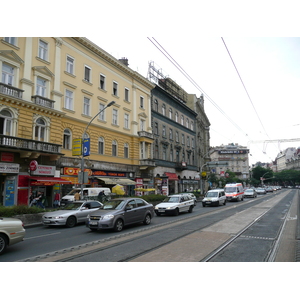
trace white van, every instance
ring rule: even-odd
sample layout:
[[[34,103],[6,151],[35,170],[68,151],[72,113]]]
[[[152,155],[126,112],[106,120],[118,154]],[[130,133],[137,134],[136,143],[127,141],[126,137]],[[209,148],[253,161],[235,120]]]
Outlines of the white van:
[[[207,205],[214,205],[219,206],[219,204],[227,205],[226,204],[226,198],[224,189],[216,189],[212,190],[209,190],[206,194],[202,201],[203,208],[204,207]]]
[[[108,196],[109,195],[111,194],[111,190],[109,188],[103,187],[100,187],[96,188],[83,188],[83,195],[86,196],[90,197],[93,196],[99,196],[97,195],[101,192],[99,191],[104,191],[104,194]],[[61,204],[62,206],[66,203],[70,201],[74,201],[74,196],[77,191],[80,195],[81,193],[81,188],[76,188],[72,190],[66,195],[61,198]]]
[[[226,200],[229,201],[239,201],[239,200],[243,201],[244,199],[244,189],[242,184],[240,183],[231,183],[225,185],[225,190]]]

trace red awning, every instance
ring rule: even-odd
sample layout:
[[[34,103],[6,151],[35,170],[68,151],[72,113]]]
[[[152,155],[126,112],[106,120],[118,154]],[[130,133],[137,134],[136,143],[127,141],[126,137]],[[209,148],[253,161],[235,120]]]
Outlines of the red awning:
[[[165,172],[165,175],[169,177],[167,178],[170,180],[178,180],[178,177],[176,173],[173,173]]]
[[[29,178],[32,182],[31,181],[31,185],[46,185],[63,184],[72,184],[72,182],[59,177],[46,177],[30,176]]]

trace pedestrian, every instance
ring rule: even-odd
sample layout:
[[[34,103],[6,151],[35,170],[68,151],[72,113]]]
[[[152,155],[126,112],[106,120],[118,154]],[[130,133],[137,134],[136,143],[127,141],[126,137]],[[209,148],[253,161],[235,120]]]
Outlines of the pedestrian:
[[[33,200],[36,200],[36,206],[41,208],[45,208],[43,202],[44,198],[43,200],[43,194],[42,192],[38,192],[38,196]]]
[[[74,194],[74,200],[76,201],[80,200],[80,195],[78,191]]]
[[[103,201],[104,193],[104,192],[105,191],[101,190],[98,195],[98,201],[101,202]]]
[[[53,207],[56,208],[60,207],[60,194],[57,192],[55,195],[54,200]]]

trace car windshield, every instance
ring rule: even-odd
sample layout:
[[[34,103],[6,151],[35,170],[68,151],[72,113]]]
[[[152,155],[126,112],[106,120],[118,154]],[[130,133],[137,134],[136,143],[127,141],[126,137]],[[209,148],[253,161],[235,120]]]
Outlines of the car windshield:
[[[113,200],[109,201],[105,202],[105,203],[102,209],[107,210],[115,210],[122,209],[124,206],[126,202],[125,200]]]
[[[253,192],[253,189],[248,189],[244,192]]]
[[[237,191],[236,187],[226,187],[225,190],[226,193],[233,193]]]
[[[208,193],[207,191],[206,197],[217,197],[218,195],[218,193],[216,192],[209,191]]]
[[[75,189],[71,191],[66,195],[75,195],[76,192],[81,192],[79,191],[81,190]]]
[[[165,198],[163,202],[175,203],[179,203],[180,202],[180,198],[182,197],[176,196],[173,196]]]
[[[75,202],[71,203],[70,203],[61,208],[63,210],[77,210],[81,207],[82,203],[78,203]]]

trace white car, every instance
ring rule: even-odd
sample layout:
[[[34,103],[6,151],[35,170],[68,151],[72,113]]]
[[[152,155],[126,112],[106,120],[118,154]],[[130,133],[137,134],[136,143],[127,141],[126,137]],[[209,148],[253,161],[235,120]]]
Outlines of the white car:
[[[64,225],[69,228],[73,227],[78,223],[82,222],[83,223],[85,222],[88,215],[92,212],[97,210],[104,205],[98,201],[74,201],[66,205],[62,209],[50,212],[45,213],[42,217],[42,223],[47,226],[53,226]]]
[[[224,189],[217,189],[213,190],[209,190],[206,194],[202,201],[202,204],[204,208],[207,205],[213,205],[218,206],[221,204],[226,205],[226,197]]]
[[[25,235],[25,231],[24,226],[22,221],[16,218],[12,218],[0,217],[0,254],[1,254],[6,250],[7,246],[10,246],[16,243],[23,241]]]
[[[191,213],[193,210],[195,203],[194,205],[194,200],[189,197],[188,195],[184,194],[175,194],[177,195],[173,195],[166,197],[166,198],[163,202],[155,206],[154,210],[157,216],[160,216],[161,214],[172,215],[177,215],[182,212],[187,212]]]

